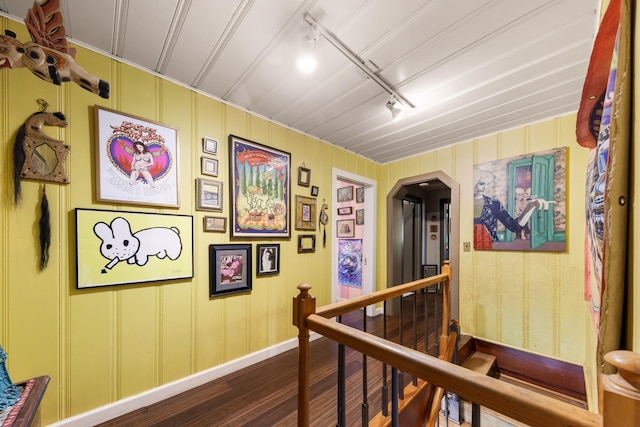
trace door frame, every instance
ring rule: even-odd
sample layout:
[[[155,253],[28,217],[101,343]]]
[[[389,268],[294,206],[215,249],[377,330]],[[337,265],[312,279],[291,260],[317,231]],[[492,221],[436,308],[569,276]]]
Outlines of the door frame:
[[[376,241],[377,205],[377,181],[346,171],[333,167],[332,170],[332,192],[331,203],[329,211],[331,220],[332,214],[335,216],[335,207],[338,203],[337,196],[338,180],[350,182],[355,185],[364,187],[364,206],[366,217],[364,224],[364,234],[366,236],[366,242],[363,238],[363,276],[363,294],[369,294],[376,290],[376,250],[377,245]],[[337,242],[337,238],[335,232],[335,220],[333,220],[331,230],[331,239],[329,239],[331,246],[331,301],[334,302],[342,301],[338,297],[337,289],[338,285],[337,280],[337,267],[338,263]],[[369,306],[366,311],[368,316],[375,316],[375,307]]]

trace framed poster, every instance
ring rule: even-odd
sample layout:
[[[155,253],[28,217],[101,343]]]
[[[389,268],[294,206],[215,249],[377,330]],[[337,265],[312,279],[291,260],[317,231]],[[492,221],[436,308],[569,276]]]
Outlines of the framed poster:
[[[256,251],[257,258],[256,263],[256,276],[263,276],[279,274],[280,270],[280,244],[258,244]]]
[[[351,287],[362,288],[362,239],[338,239],[338,285]]]
[[[218,295],[246,292],[250,292],[252,288],[252,267],[251,244],[228,244],[224,245],[209,245],[210,292],[210,297],[220,296]]]
[[[146,282],[192,278],[194,274],[193,259],[193,217],[189,215],[180,215],[85,209],[75,208],[76,230],[76,266],[77,288],[81,289],[112,285],[135,284]]]
[[[231,237],[290,237],[290,173],[291,155],[286,152],[274,149],[230,134],[229,139],[230,165],[231,221]]]
[[[156,122],[125,114],[96,105],[94,106],[96,151],[96,200],[102,202],[171,207],[179,208],[178,181],[178,152],[177,129]]]

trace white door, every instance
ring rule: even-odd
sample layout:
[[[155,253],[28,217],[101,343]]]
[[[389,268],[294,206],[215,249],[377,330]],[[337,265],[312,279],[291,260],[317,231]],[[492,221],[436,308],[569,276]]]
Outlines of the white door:
[[[361,296],[373,292],[376,288],[375,277],[375,269],[377,185],[377,181],[348,172],[333,168],[332,173],[332,200],[328,210],[331,227],[331,238],[326,239],[332,249],[332,301],[336,302]],[[374,307],[367,307],[367,315],[374,316]]]

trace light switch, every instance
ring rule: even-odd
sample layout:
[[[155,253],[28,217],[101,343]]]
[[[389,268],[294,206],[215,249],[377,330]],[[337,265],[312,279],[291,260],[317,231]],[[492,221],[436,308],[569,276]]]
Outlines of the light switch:
[[[463,249],[465,252],[469,252],[470,250],[470,242],[463,242]]]

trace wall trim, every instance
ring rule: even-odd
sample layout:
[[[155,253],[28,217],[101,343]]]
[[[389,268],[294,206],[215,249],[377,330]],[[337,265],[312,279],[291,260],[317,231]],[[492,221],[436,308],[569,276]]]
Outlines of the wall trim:
[[[297,348],[299,339],[294,338],[214,367],[146,391],[62,420],[49,425],[49,427],[82,427],[100,424],[125,414],[159,402],[214,380],[290,350]],[[311,331],[310,340],[318,339],[322,336]]]

